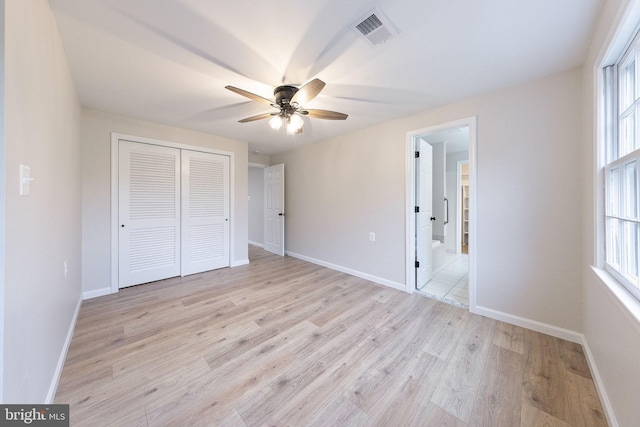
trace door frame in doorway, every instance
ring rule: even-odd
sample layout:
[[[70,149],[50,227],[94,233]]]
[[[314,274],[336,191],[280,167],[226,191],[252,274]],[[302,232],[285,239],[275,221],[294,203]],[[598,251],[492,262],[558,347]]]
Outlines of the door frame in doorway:
[[[475,313],[476,307],[477,238],[477,199],[476,195],[477,183],[477,116],[470,117],[417,129],[406,133],[405,151],[406,188],[405,251],[406,271],[405,276],[406,292],[411,293],[415,292],[416,281],[415,268],[415,256],[416,250],[415,237],[416,233],[415,224],[415,178],[416,174],[414,153],[416,138],[423,135],[437,132],[452,128],[457,128],[468,126],[469,130],[469,202],[470,206],[469,229],[471,237],[469,243],[469,310]]]
[[[111,288],[111,294],[119,292],[119,258],[118,254],[119,246],[119,202],[118,198],[119,186],[119,140],[125,140],[138,143],[155,145],[193,151],[229,156],[229,217],[230,221],[229,234],[229,266],[232,267],[249,263],[247,262],[234,262],[236,225],[235,216],[235,153],[233,152],[186,144],[111,132],[111,211],[110,215],[111,231],[111,249],[110,256],[111,276],[110,280]]]

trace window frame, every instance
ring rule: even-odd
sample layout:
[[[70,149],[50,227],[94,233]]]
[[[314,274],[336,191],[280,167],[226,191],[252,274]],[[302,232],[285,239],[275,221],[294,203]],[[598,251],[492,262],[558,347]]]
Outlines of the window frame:
[[[601,246],[603,250],[602,264],[605,270],[636,298],[640,300],[640,216],[640,154],[640,28],[637,28],[623,50],[611,64],[601,68],[603,85],[602,89],[603,133],[600,147],[602,155],[602,162],[604,199],[600,209],[602,217],[601,225],[604,237]],[[622,136],[631,134],[622,131],[624,118],[634,116],[632,133],[634,141],[634,148],[628,152],[622,147],[623,155],[616,159],[621,150]],[[625,84],[618,72],[629,64],[631,58],[633,62],[632,99],[622,94]],[[633,212],[629,214],[629,205],[625,196],[625,184],[633,182],[635,193],[631,198],[635,198],[632,208]],[[625,181],[625,172],[633,164],[633,181]],[[625,246],[624,239],[634,234],[635,245]],[[611,184],[614,171],[619,171],[616,185]],[[628,274],[631,263],[635,273]],[[616,249],[617,256],[612,255],[612,247]],[[634,248],[629,251],[622,251],[624,247]],[[611,232],[614,223],[617,232]],[[630,263],[630,254],[634,259]],[[611,262],[616,259],[619,263]]]
[[[620,208],[624,202],[618,204],[619,211],[616,214],[608,212],[612,195],[620,200],[624,199],[621,194],[624,190],[622,186],[618,186],[618,194],[612,194],[607,184],[613,170],[617,170],[624,171],[627,165],[635,164],[635,186],[636,192],[640,187],[640,175],[639,171],[640,167],[640,148],[616,160],[609,163],[604,167],[605,183],[605,206],[604,210],[605,246],[605,261],[604,259],[605,270],[608,272],[640,301],[640,287],[633,284],[634,279],[638,284],[638,266],[636,265],[636,276],[629,277],[623,272],[628,269],[625,253],[621,252],[617,258],[620,264],[617,266],[610,263],[610,238],[612,237],[609,233],[609,220],[615,220],[618,224],[619,232],[618,236],[625,234],[622,230],[625,224],[635,224],[636,232],[636,244],[635,250],[636,264],[640,249],[640,236],[640,222],[638,219],[638,201],[640,198],[636,196],[635,205],[635,218],[625,215]]]

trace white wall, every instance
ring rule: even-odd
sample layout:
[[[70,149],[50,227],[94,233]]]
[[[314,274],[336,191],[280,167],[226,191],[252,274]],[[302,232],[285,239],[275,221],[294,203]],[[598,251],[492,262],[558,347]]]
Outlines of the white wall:
[[[48,1],[44,0],[7,1],[5,20],[5,71],[6,121],[5,146],[6,188],[5,259],[4,397],[4,403],[42,403],[52,399],[81,294],[81,224],[80,108],[65,55]],[[31,196],[19,197],[19,164],[31,166]],[[68,274],[64,274],[65,259],[68,266]]]
[[[458,161],[465,161],[469,159],[469,151],[459,152],[447,153],[446,158],[446,172],[447,194],[449,202],[449,222],[445,239],[445,245],[447,252],[456,253],[459,246],[460,238],[460,224],[457,212],[458,206],[460,203],[458,185]]]
[[[235,187],[232,226],[234,230],[234,251],[231,255],[231,263],[242,263],[248,259],[247,236],[247,174],[247,143],[199,132],[134,119],[84,108],[82,112],[82,229],[83,261],[82,286],[85,297],[93,296],[110,292],[110,253],[111,249],[110,210],[111,191],[110,168],[111,132],[118,133],[222,150],[235,153]]]
[[[580,280],[581,215],[580,192],[575,183],[581,169],[575,155],[580,152],[581,106],[581,70],[577,69],[505,90],[470,99],[273,156],[272,163],[286,163],[287,250],[315,259],[397,283],[405,284],[405,178],[407,173],[406,132],[478,115],[478,160],[477,265],[478,305],[491,315],[519,316],[561,330],[582,331],[582,288]],[[376,232],[377,242],[369,242],[369,231]]]
[[[264,245],[264,168],[258,167],[249,167],[248,172],[248,192],[249,196],[248,205],[248,240],[254,244]]]
[[[640,418],[640,406],[637,401],[640,393],[640,323],[637,316],[640,312],[640,303],[629,304],[636,314],[624,306],[612,290],[590,266],[603,267],[596,253],[603,245],[597,241],[596,194],[602,194],[600,178],[596,172],[596,146],[595,109],[597,94],[594,84],[596,75],[602,64],[602,56],[622,18],[625,9],[630,2],[626,0],[611,0],[606,2],[600,17],[588,58],[584,67],[583,96],[584,115],[582,150],[582,190],[583,256],[582,265],[584,293],[584,333],[591,364],[595,370],[596,380],[605,404],[614,414],[615,420],[610,419],[611,425],[628,426],[638,425]],[[630,23],[631,32],[637,27],[637,19]]]

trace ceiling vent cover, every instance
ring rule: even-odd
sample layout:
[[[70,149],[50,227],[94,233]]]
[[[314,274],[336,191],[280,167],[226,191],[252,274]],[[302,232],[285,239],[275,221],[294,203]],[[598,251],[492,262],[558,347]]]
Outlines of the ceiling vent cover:
[[[367,13],[352,25],[352,28],[360,35],[372,45],[379,45],[384,43],[398,34],[397,30],[387,17],[377,8],[375,8]]]

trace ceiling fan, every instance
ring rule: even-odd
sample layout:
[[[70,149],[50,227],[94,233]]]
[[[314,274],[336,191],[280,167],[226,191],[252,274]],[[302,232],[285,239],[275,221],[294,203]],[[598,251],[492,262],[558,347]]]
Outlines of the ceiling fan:
[[[317,78],[300,87],[289,85],[285,85],[279,86],[274,89],[274,101],[236,87],[228,85],[224,88],[255,101],[267,104],[279,110],[280,111],[269,113],[265,113],[249,117],[239,120],[240,123],[244,123],[264,119],[271,117],[269,121],[270,126],[275,130],[279,130],[283,124],[286,124],[287,133],[292,135],[302,132],[302,128],[304,123],[301,116],[306,116],[313,118],[332,120],[346,120],[349,115],[342,113],[333,111],[316,109],[307,109],[302,107],[307,103],[316,97],[325,86],[324,82]]]

